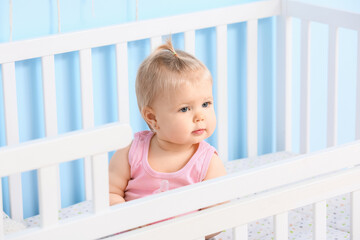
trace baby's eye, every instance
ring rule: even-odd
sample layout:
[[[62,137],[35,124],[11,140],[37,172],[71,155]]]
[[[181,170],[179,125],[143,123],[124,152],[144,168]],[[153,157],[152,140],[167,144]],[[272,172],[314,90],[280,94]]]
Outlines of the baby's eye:
[[[206,102],[202,104],[203,109],[204,108],[207,108],[211,103],[212,102]]]
[[[189,107],[184,107],[179,110],[182,112],[186,112],[190,110]]]

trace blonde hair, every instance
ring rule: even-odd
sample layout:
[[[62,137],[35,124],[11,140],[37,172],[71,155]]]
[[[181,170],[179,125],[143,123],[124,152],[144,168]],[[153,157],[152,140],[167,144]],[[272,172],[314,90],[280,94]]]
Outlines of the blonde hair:
[[[143,61],[139,68],[136,79],[136,93],[138,105],[140,113],[145,106],[150,106],[155,97],[164,92],[175,90],[182,84],[187,81],[195,81],[196,77],[191,77],[191,75],[200,71],[200,70],[209,72],[205,65],[199,60],[190,54],[180,50],[175,50],[170,39],[166,43],[160,46]],[[211,76],[210,78],[212,82]]]

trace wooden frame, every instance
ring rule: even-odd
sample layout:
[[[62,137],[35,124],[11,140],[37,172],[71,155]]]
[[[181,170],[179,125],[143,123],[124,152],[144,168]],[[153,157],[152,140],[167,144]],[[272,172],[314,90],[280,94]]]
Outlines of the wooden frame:
[[[0,62],[2,69],[6,123],[7,146],[0,148],[0,177],[10,176],[11,213],[14,219],[22,220],[21,172],[38,169],[41,227],[4,236],[0,218],[0,239],[92,239],[99,238],[227,201],[231,202],[111,237],[111,239],[169,239],[203,239],[206,234],[234,227],[234,239],[247,239],[247,223],[268,216],[275,216],[275,239],[288,239],[288,211],[307,204],[314,204],[314,239],[326,239],[326,199],[345,193],[352,193],[352,239],[360,238],[359,226],[360,218],[359,206],[360,170],[360,142],[356,141],[337,147],[337,92],[338,38],[337,29],[341,27],[356,30],[360,39],[360,14],[351,13],[287,0],[269,0],[202,12],[125,24],[97,29],[57,35],[36,39],[0,44]],[[227,58],[227,25],[238,22],[247,22],[247,94],[248,152],[250,157],[258,155],[257,77],[258,67],[257,50],[258,33],[258,19],[277,15],[277,106],[278,130],[277,151],[291,151],[291,101],[292,17],[300,18],[302,22],[301,33],[301,67],[302,71],[301,84],[301,155],[261,167],[163,193],[111,207],[108,206],[108,192],[107,153],[129,144],[131,140],[128,83],[127,44],[131,41],[149,38],[152,50],[159,44],[163,35],[184,32],[185,50],[195,54],[195,30],[211,27],[216,27],[217,54],[219,153],[224,160],[228,159]],[[311,105],[310,96],[310,30],[312,20],[330,25],[328,103],[328,149],[314,153],[309,153],[309,109]],[[42,61],[46,138],[19,144],[16,90],[15,61],[39,57]],[[54,55],[79,50],[80,60],[83,130],[57,136]],[[91,48],[115,44],[119,109],[119,122],[99,127],[94,126]],[[71,219],[58,221],[59,193],[58,163],[85,158],[87,200],[92,200],[95,212]],[[360,110],[359,106],[360,92],[360,69],[357,74],[356,139],[360,137]],[[123,217],[141,214],[141,218]],[[358,55],[358,66],[360,66],[360,49]]]

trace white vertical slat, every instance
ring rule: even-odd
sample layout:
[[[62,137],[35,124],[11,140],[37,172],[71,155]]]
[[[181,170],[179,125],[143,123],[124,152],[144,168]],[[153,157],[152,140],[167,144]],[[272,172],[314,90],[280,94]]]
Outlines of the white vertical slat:
[[[43,86],[44,103],[45,121],[45,126],[46,136],[55,136],[58,134],[57,119],[56,91],[55,75],[54,60],[54,56],[53,55],[49,56],[42,57],[42,64]]]
[[[274,216],[274,229],[275,239],[280,240],[287,240],[288,238],[288,212],[286,212],[284,213],[278,214]]]
[[[258,117],[257,113],[258,109],[258,87],[257,64],[257,59],[258,29],[258,24],[257,19],[253,20],[249,20],[247,23],[247,95],[247,121],[248,127],[247,125],[248,157],[257,156],[258,152],[258,143],[257,139],[258,133]]]
[[[292,75],[292,18],[286,15],[286,7],[287,1],[283,0],[282,3],[282,15],[277,17],[277,38],[276,42],[277,70],[277,86],[276,84],[277,109],[276,113],[277,119],[277,131],[277,151],[291,151],[292,147],[292,143],[291,134],[292,130],[291,123],[291,117],[292,87],[291,83]]]
[[[162,44],[162,37],[160,36],[155,36],[157,37],[153,37],[150,39],[151,47],[151,51],[153,52],[156,48]]]
[[[80,61],[80,67],[81,85],[82,107],[82,114],[83,128],[86,129],[90,128],[94,126],[94,116],[93,91],[92,68],[92,62],[91,49],[84,49],[79,51]]]
[[[39,203],[41,219],[41,223],[42,227],[50,226],[56,224],[58,220],[58,191],[59,187],[58,182],[58,170],[57,166],[51,166],[49,167],[38,169]]]
[[[128,57],[127,42],[116,44],[116,60],[117,78],[118,100],[118,116],[119,122],[126,124],[130,123],[129,94],[128,71]]]
[[[233,230],[233,239],[236,240],[247,240],[248,238],[248,227],[247,225],[243,225],[241,226],[235,227]]]
[[[310,22],[306,20],[302,20],[301,25],[301,62],[300,60],[301,68],[300,67],[301,74],[300,81],[301,79],[300,94],[300,126],[300,153],[305,153],[309,152],[310,134],[310,113],[309,115],[310,109]]]
[[[186,31],[184,34],[185,50],[187,52],[193,55],[195,55],[195,30],[191,30],[193,31]]]
[[[91,49],[84,49],[79,51],[80,61],[80,69],[81,85],[82,107],[82,119],[83,129],[87,129],[94,126],[94,115],[93,92],[92,67]],[[86,193],[86,199],[90,200],[92,195],[91,180],[91,162],[89,157],[85,157],[84,160],[85,189]]]
[[[351,238],[356,240],[360,239],[360,191],[356,191],[351,193],[351,234],[350,232]]]
[[[2,215],[0,218],[0,240],[4,239],[4,223]],[[2,190],[2,179],[0,176],[0,208],[2,212],[3,203]]]
[[[58,133],[57,116],[56,93],[55,71],[54,62],[54,56],[52,55],[50,56],[46,56],[42,57],[43,92],[44,102],[45,127],[46,136],[49,137],[56,136]],[[57,169],[55,175],[57,179],[57,183],[56,186],[58,199],[57,201],[59,210],[61,207],[61,200],[60,181],[59,166],[53,166]]]
[[[216,37],[217,41],[216,45],[217,51],[217,99],[218,103],[217,114],[218,125],[217,129],[218,135],[218,149],[220,157],[224,161],[228,161],[228,107],[227,78],[227,25],[216,26]]]
[[[55,224],[58,220],[58,211],[61,207],[60,178],[58,165],[43,168],[38,170],[39,194],[39,202],[42,226],[44,227]],[[45,129],[47,137],[57,136],[57,128],[56,95],[55,79],[54,56],[44,56],[42,60],[43,88],[45,121]]]
[[[356,85],[357,83],[356,92],[356,139],[359,140],[360,138],[360,29],[358,32],[358,36],[357,43],[358,41],[357,47],[358,51],[357,58],[357,78]]]
[[[337,106],[338,72],[338,28],[334,26],[329,26],[329,41],[328,72],[328,90],[327,113],[327,147],[331,147],[336,145],[337,139],[337,112],[338,107]]]
[[[285,150],[288,151],[292,151],[292,115],[292,110],[291,112],[292,106],[292,51],[292,19],[293,18],[289,17],[286,20],[286,40],[285,45],[286,57],[285,72],[286,70],[285,77]]]
[[[97,213],[103,211],[107,209],[109,205],[109,194],[108,171],[108,158],[107,153],[102,153],[104,154],[100,154],[93,156],[92,157],[92,162],[93,168],[92,167],[93,186],[93,195],[94,213]]]
[[[4,106],[5,118],[6,136],[7,144],[11,145],[19,143],[18,118],[16,86],[15,69],[15,63],[6,63],[2,64],[3,89],[4,93]],[[9,188],[10,201],[11,217],[16,220],[23,220],[22,190],[21,179],[21,173],[9,176]]]
[[[321,240],[326,239],[326,221],[327,212],[326,205],[326,201],[327,200],[316,203],[313,204],[314,212],[314,222],[313,239],[317,240]]]

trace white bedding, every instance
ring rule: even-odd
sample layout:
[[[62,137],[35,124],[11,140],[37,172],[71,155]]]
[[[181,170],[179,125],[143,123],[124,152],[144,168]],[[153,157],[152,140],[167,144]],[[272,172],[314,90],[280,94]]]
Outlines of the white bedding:
[[[350,204],[349,195],[344,195],[328,200],[328,212],[327,221],[328,225],[327,232],[327,239],[335,240],[340,239],[350,239]],[[306,206],[289,212],[289,239],[302,239],[300,240],[312,239],[312,206]],[[278,153],[265,155],[258,157],[244,159],[230,162],[226,164],[226,168],[229,173],[252,168],[294,156],[295,154],[284,152],[280,152]],[[267,240],[274,239],[273,226],[273,218],[270,217],[248,224],[249,240]],[[92,212],[92,203],[89,201],[85,201],[60,210],[59,211],[59,220],[69,218],[83,214]],[[40,217],[38,215],[24,220],[24,223],[29,227],[39,226]],[[226,230],[214,238],[217,240],[229,240],[233,239],[232,232],[231,230]],[[5,234],[11,232],[10,229],[5,229]],[[5,228],[10,226],[5,224]]]

